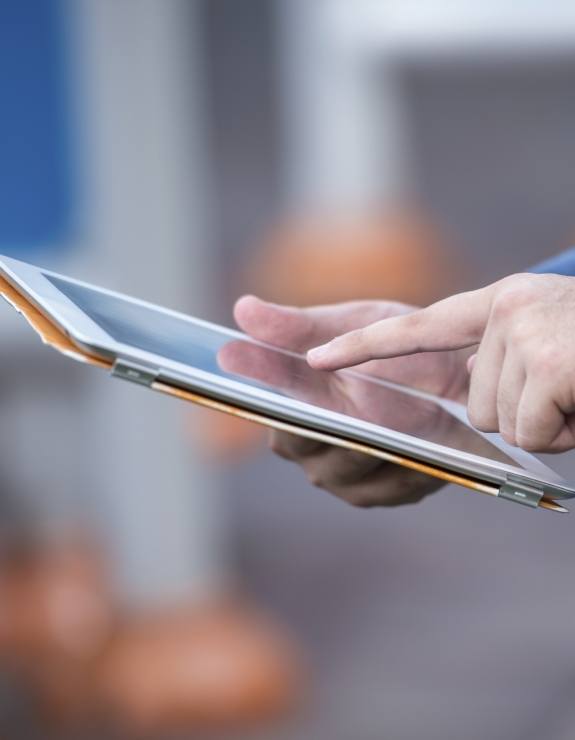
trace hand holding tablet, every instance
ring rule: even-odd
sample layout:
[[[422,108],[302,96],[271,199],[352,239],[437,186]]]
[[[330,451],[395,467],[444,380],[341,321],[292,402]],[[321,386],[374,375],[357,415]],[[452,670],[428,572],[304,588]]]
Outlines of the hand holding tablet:
[[[391,506],[417,502],[442,486],[442,482],[427,475],[349,450],[321,443],[283,432],[271,431],[270,445],[277,454],[301,465],[310,481],[355,506]],[[239,341],[225,346],[219,355],[223,366],[263,380],[270,379],[279,386],[290,385],[299,397],[316,403],[320,394],[328,394],[331,386],[339,386],[335,395],[342,405],[353,405],[355,415],[359,404],[378,423],[409,433],[418,432],[449,443],[449,431],[454,436],[463,432],[461,428],[455,429],[455,419],[436,405],[388,390],[387,396],[373,398],[373,388],[357,381],[353,375],[325,377],[319,385],[310,382],[311,371],[301,378],[298,387],[293,387],[294,372],[287,364],[278,364],[277,355],[265,357],[265,348]],[[382,301],[363,301],[299,309],[265,302],[253,296],[245,296],[236,303],[234,314],[239,327],[255,339],[276,344],[299,353],[305,353],[311,346],[328,341],[345,329],[351,331],[372,322],[409,314],[416,309],[402,304]],[[466,400],[468,381],[466,352],[456,351],[364,363],[358,370],[393,381],[401,382],[438,395],[461,401]],[[346,384],[348,388],[342,394],[341,386]],[[471,433],[470,437],[484,441]]]
[[[401,503],[418,499],[445,481],[524,505],[566,511],[552,500],[575,497],[575,489],[536,458],[508,444],[497,434],[481,434],[469,424],[464,404],[468,379],[466,368],[469,351],[455,350],[370,361],[357,369],[331,372],[311,368],[302,352],[344,331],[355,331],[365,323],[381,320],[373,326],[393,326],[422,314],[408,307],[384,302],[356,303],[300,310],[267,304],[250,297],[238,302],[235,316],[248,335],[8,258],[0,258],[0,294],[25,315],[47,343],[77,359],[109,369],[112,375],[158,391],[256,421],[276,430],[274,445],[281,454],[302,461],[313,481],[361,505]],[[356,349],[356,363],[375,355],[361,355]],[[397,347],[387,355],[398,354]]]

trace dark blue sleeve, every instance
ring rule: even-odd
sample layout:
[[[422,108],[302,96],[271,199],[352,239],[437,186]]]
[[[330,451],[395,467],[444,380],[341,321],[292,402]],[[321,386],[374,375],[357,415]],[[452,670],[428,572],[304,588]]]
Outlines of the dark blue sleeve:
[[[560,274],[570,276],[575,276],[575,246],[556,256],[548,259],[529,269],[529,271],[536,273],[549,273]]]

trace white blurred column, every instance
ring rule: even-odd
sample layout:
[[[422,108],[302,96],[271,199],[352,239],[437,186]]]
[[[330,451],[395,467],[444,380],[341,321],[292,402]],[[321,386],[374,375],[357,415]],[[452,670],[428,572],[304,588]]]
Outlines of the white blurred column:
[[[401,97],[393,69],[364,45],[356,43],[353,28],[341,27],[337,4],[332,0],[282,0],[279,4],[278,24],[284,128],[286,140],[285,177],[292,208],[295,212],[330,213],[344,211],[357,213],[400,197],[404,186],[403,135]],[[362,12],[362,2],[349,4],[350,16]]]
[[[89,279],[153,301],[209,317],[214,278],[209,245],[206,146],[201,85],[201,38],[196,20],[196,3],[181,0],[83,0],[70,4],[78,65],[76,83],[81,91],[78,107],[85,183],[85,248],[77,270]],[[98,482],[101,529],[108,539],[118,587],[130,603],[150,604],[209,596],[224,586],[224,526],[216,471],[202,461],[191,432],[190,407],[126,383],[93,374],[88,413],[94,417],[92,473]]]

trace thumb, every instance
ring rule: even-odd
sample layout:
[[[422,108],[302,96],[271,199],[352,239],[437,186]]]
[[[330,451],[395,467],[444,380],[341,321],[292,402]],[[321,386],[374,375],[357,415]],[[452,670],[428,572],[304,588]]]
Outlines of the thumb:
[[[234,306],[234,317],[240,329],[255,339],[294,351],[303,351],[314,343],[314,336],[306,344],[306,338],[312,331],[309,320],[304,311],[295,307],[285,306],[264,301],[252,295],[247,295],[240,298]]]
[[[249,335],[257,340],[297,352],[303,352],[313,346],[332,339],[343,331],[349,331],[383,318],[411,311],[412,307],[388,301],[357,301],[315,306],[307,308],[299,308],[267,302],[251,295],[245,295],[237,301],[234,308],[234,317],[239,327]]]

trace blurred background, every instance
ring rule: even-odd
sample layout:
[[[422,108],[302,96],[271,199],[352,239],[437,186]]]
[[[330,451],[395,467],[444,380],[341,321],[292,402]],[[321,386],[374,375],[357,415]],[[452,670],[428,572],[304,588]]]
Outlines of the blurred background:
[[[575,737],[575,646],[569,619],[575,608],[572,568],[575,541],[572,520],[498,503],[451,487],[418,505],[397,510],[354,510],[306,483],[302,472],[268,453],[261,429],[116,382],[46,349],[7,306],[0,311],[0,731],[11,738],[206,737],[277,740],[568,739]],[[542,3],[354,0],[0,0],[0,252],[230,325],[234,300],[245,291],[296,305],[363,297],[391,298],[418,304],[519,271],[575,243],[575,7],[565,0]],[[575,461],[570,453],[554,459],[553,466],[574,480]]]

